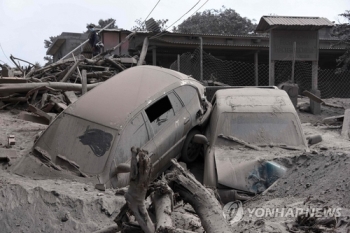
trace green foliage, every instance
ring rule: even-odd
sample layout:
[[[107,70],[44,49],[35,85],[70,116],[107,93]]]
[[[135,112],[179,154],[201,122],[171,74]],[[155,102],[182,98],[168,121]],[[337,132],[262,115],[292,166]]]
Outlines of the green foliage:
[[[53,63],[53,57],[50,55],[46,56],[45,55],[43,59],[46,61],[45,66],[50,64]]]
[[[135,21],[136,25],[131,28],[131,31],[147,31],[146,26],[146,25],[142,19],[141,18],[136,20]],[[165,31],[167,27],[167,25],[166,25],[168,21],[168,19],[161,19],[159,20],[155,20],[156,22],[159,26],[161,31]]]
[[[47,40],[45,38],[44,42],[44,46],[45,48],[49,48],[53,42],[57,39],[58,36],[53,36],[49,37],[49,40]]]
[[[253,33],[256,27],[256,24],[253,24],[251,20],[245,17],[241,17],[235,10],[222,6],[222,8],[218,10],[214,9],[206,10],[202,12],[198,12],[181,23],[178,27],[174,27],[174,32],[191,33],[216,34],[234,34],[241,35]]]
[[[110,23],[115,19],[112,18],[110,18],[105,20],[101,19],[98,22],[98,26],[102,28],[109,24]],[[112,29],[118,29],[118,27],[119,26],[115,25],[115,21],[107,28]]]
[[[336,24],[334,28],[333,29],[333,36],[337,36],[340,40],[341,41],[337,44],[345,44],[346,48],[346,50],[344,54],[340,56],[337,60],[337,64],[341,67],[337,69],[337,73],[350,69],[350,10],[346,10],[345,13],[339,15],[344,17],[347,21],[348,22],[344,23]]]
[[[39,62],[35,62],[35,64],[34,64],[36,69],[42,68],[41,67],[41,66]]]

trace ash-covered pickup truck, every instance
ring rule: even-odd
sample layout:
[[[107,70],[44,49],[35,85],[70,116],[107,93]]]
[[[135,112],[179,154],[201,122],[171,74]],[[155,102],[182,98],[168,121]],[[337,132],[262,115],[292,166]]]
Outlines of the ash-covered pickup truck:
[[[286,167],[270,160],[282,155],[308,150],[308,148],[297,113],[289,97],[285,91],[273,87],[269,88],[235,88],[218,90],[213,97],[211,116],[204,135],[198,134],[194,136],[194,141],[205,145],[203,184],[209,186],[217,188],[224,203],[237,199],[245,199],[262,192],[286,172]]]

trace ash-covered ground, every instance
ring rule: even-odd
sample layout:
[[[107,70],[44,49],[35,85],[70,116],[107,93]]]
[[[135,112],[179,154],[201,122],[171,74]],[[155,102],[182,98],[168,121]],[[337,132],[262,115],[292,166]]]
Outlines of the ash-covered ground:
[[[57,171],[44,165],[30,153],[36,135],[48,126],[21,120],[20,115],[25,109],[18,106],[14,108],[0,111],[0,152],[3,156],[9,149],[16,150],[18,158],[7,162],[0,162],[0,232],[92,232],[114,224],[113,220],[119,212],[121,207],[125,203],[124,196],[115,196],[115,190],[109,189],[105,191],[96,190],[89,180],[73,176],[63,171]],[[315,232],[310,228],[301,226],[295,227],[296,216],[295,212],[286,215],[280,211],[297,210],[311,210],[316,208],[340,211],[341,218],[336,218],[334,223],[319,227],[322,231],[350,232],[350,141],[340,136],[341,128],[329,127],[321,122],[326,117],[344,114],[344,109],[322,106],[322,114],[317,116],[304,112],[299,112],[305,136],[322,135],[323,141],[310,147],[310,152],[297,154],[286,151],[271,158],[289,168],[286,176],[280,179],[265,192],[244,203],[242,207],[243,215],[232,222],[232,232]],[[350,99],[327,99],[326,102],[342,106],[346,109],[350,107]],[[7,136],[11,134],[15,135],[16,143],[11,149],[7,148]],[[309,101],[305,98],[301,98],[298,103],[307,107]],[[195,230],[199,233],[202,228]],[[271,213],[266,213],[267,208]]]

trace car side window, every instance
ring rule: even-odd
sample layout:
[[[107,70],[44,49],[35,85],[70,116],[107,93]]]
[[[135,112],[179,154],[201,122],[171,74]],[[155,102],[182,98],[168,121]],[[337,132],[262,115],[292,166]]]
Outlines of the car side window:
[[[167,95],[162,98],[158,100],[153,104],[145,110],[147,116],[150,122],[153,129],[155,135],[163,126],[168,120],[175,116],[175,114],[168,96]]]
[[[197,97],[198,95],[197,90],[191,86],[185,85],[180,87],[179,87],[175,89],[176,94],[180,97],[185,106],[186,106],[190,103],[193,98],[199,98]]]
[[[130,158],[131,158],[131,147],[137,147],[141,148],[144,145],[149,141],[149,136],[145,123],[144,119],[141,113],[138,115],[129,122],[123,132],[117,148],[116,159],[118,163],[122,163],[126,161]]]

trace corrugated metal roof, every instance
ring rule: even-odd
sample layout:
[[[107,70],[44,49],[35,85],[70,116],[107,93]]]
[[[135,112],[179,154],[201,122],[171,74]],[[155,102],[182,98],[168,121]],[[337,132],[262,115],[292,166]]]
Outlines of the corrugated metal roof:
[[[267,47],[269,46],[258,44],[227,44],[209,43],[204,42],[203,45],[223,46],[233,47],[237,47],[241,46],[246,47]],[[191,45],[198,45],[201,43],[193,42],[178,42],[170,41],[162,39],[157,38],[153,40],[156,40],[167,43],[174,44]]]
[[[219,46],[226,47],[249,47],[262,48],[266,48],[270,47],[268,45],[256,44],[250,44],[252,45],[244,44],[227,44],[209,43],[203,43],[203,45]],[[175,42],[162,39],[158,38],[155,39],[155,40],[163,42],[172,44],[191,45],[199,45],[199,43],[181,42]],[[344,50],[344,48],[340,48],[331,46],[332,45],[326,46],[321,46],[321,44],[319,50],[323,50],[325,49],[330,50],[328,49],[337,50]],[[328,40],[331,41],[333,40]]]
[[[268,38],[268,35],[260,35],[252,34],[244,35],[226,34],[220,34],[202,33],[190,33],[172,32],[164,32],[161,34],[163,34],[162,36],[166,35],[175,36],[205,36],[212,37],[210,36],[217,37],[235,37],[252,38]],[[139,31],[141,32],[137,32],[137,34],[155,34],[156,36],[156,33],[154,33],[146,31]]]
[[[307,17],[287,16],[263,16],[260,20],[258,25],[256,29],[256,32],[265,32],[273,28],[284,29],[290,29],[311,30],[317,30],[324,27],[330,27],[334,26],[333,23],[326,18],[320,17]]]

